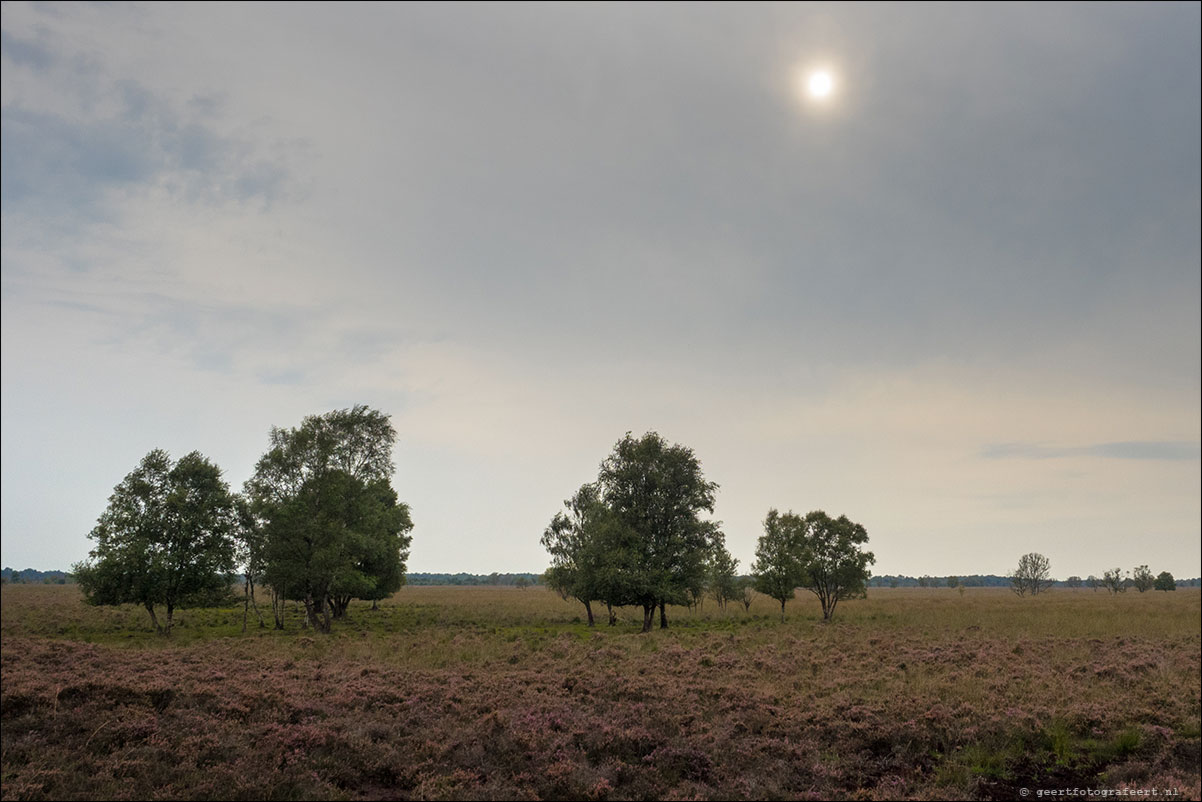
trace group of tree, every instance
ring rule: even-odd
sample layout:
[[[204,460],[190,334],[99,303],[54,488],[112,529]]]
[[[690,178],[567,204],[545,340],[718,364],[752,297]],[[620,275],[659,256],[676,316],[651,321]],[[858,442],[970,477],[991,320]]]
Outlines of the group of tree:
[[[21,570],[16,570],[6,566],[0,572],[0,583],[7,584],[28,584],[61,585],[74,583],[74,577],[66,571],[58,570],[43,571],[29,568]]]
[[[590,626],[595,622],[593,602],[605,604],[611,625],[616,621],[615,608],[632,605],[643,608],[643,631],[650,630],[658,607],[661,627],[668,627],[666,606],[697,604],[708,590],[716,588],[720,605],[737,594],[732,584],[738,562],[727,552],[719,523],[701,519],[702,512],[713,513],[716,484],[705,479],[695,454],[687,447],[670,444],[652,431],[637,439],[628,433],[601,464],[597,480],[580,487],[565,503],[566,511],[555,514],[541,539],[553,562],[543,577],[546,584],[566,598],[574,598],[584,604]]]
[[[1170,572],[1164,571],[1154,576],[1147,565],[1141,565],[1124,575],[1121,568],[1115,568],[1104,571],[1101,579],[1090,575],[1089,583],[1095,590],[1100,587],[1104,588],[1113,594],[1124,593],[1129,588],[1134,588],[1141,593],[1151,590],[1168,591],[1175,591],[1178,584]]]
[[[1124,592],[1131,586],[1141,593],[1151,590],[1176,591],[1177,584],[1171,573],[1166,571],[1154,576],[1147,565],[1140,565],[1124,576],[1122,568],[1115,568],[1104,572],[1101,578],[1091,575],[1084,581],[1078,576],[1070,576],[1063,583],[1066,587],[1074,589],[1081,587],[1083,583],[1094,590],[1104,588],[1115,594]],[[1015,593],[1021,596],[1029,594],[1034,595],[1050,588],[1055,583],[1050,574],[1050,561],[1043,554],[1029,553],[1021,557],[1017,568],[1010,576],[1011,585]]]
[[[394,468],[391,457],[396,435],[387,415],[362,405],[305,418],[299,428],[271,430],[269,447],[240,494],[232,493],[219,468],[197,451],[173,462],[165,450],[152,450],[115,489],[89,538],[96,541],[88,559],[72,569],[90,604],[140,604],[146,608],[157,631],[170,635],[176,608],[206,605],[229,595],[231,572],[240,567],[245,584],[245,604],[259,614],[254,594],[257,584],[270,587],[276,628],[282,628],[284,601],[303,602],[307,624],[319,631],[330,631],[331,619],[344,615],[351,599],[380,600],[397,591],[404,582],[412,524],[407,506],[399,501],[390,481]],[[165,625],[160,623],[155,606],[166,607]]]
[[[756,590],[778,601],[781,607],[781,621],[785,618],[785,603],[794,597],[796,588],[801,587],[813,592],[819,599],[824,621],[831,618],[840,600],[865,596],[869,576],[868,565],[875,562],[874,555],[859,548],[869,540],[865,528],[843,516],[833,519],[823,511],[814,511],[802,517],[790,511],[783,514],[771,508],[764,522],[764,533],[757,542],[756,561],[752,567]]]
[[[553,562],[543,577],[546,585],[584,604],[589,625],[595,625],[594,603],[605,604],[611,626],[616,620],[615,608],[630,606],[642,607],[642,631],[650,631],[658,608],[661,628],[668,626],[667,605],[699,606],[708,595],[722,608],[733,601],[750,607],[752,587],[785,602],[799,585],[814,590],[822,603],[824,617],[829,618],[839,600],[863,593],[871,556],[855,548],[868,538],[863,528],[842,517],[834,521],[819,511],[802,517],[770,511],[751,578],[738,575],[738,561],[728,552],[719,522],[702,519],[702,513],[713,513],[716,484],[705,479],[699,462],[690,448],[667,443],[658,433],[650,432],[638,439],[628,433],[601,464],[597,480],[580,487],[546,528],[541,539]]]

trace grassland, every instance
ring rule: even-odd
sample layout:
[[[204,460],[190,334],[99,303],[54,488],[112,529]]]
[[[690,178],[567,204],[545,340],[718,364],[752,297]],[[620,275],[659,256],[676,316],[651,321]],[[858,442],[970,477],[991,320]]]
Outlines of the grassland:
[[[873,589],[868,599],[842,604],[833,624],[822,624],[816,600],[798,598],[783,625],[773,601],[760,597],[751,609],[669,610],[672,628],[640,636],[641,611],[614,627],[584,627],[581,607],[540,589],[407,587],[377,610],[355,605],[330,637],[302,631],[298,613],[283,632],[252,626],[242,634],[242,609],[183,611],[171,640],[154,636],[144,609],[86,607],[73,586],[17,586],[2,590],[2,798],[7,799],[762,799],[1008,799],[1057,790],[1158,790],[1161,798],[1199,799],[1202,597],[1197,590],[1114,596],[1082,589],[1020,599],[1001,589]]]

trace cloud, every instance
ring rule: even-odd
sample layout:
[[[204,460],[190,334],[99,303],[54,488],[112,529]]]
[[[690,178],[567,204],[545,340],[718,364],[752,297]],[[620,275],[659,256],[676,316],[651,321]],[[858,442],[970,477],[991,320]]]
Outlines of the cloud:
[[[1030,443],[1006,443],[989,445],[982,449],[981,456],[987,459],[1020,459],[1041,460],[1086,457],[1127,460],[1154,460],[1183,461],[1200,459],[1200,443],[1195,441],[1127,441],[1102,443],[1071,447],[1061,447]]]
[[[4,215],[66,230],[93,223],[116,223],[122,214],[121,202],[129,193],[162,189],[174,201],[192,204],[270,204],[287,190],[291,174],[279,151],[268,152],[254,141],[222,132],[218,124],[225,109],[213,96],[178,100],[132,77],[111,75],[101,60],[92,65],[85,82],[77,78],[79,54],[55,53],[55,41],[24,40],[5,31],[4,44],[5,70],[20,73],[7,88],[2,121],[4,145],[1,177]]]

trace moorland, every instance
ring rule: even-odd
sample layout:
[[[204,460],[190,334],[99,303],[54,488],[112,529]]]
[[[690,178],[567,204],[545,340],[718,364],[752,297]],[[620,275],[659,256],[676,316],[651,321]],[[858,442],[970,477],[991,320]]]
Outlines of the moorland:
[[[284,631],[261,627],[241,606],[181,611],[171,637],[156,636],[143,608],[87,606],[75,585],[5,585],[0,593],[2,760],[2,799],[1018,799],[1074,790],[1198,800],[1200,793],[1200,594],[1197,589],[1121,594],[1059,588],[1023,599],[1002,588],[870,588],[867,599],[848,601],[827,624],[810,593],[789,603],[783,624],[777,602],[758,594],[750,606],[668,608],[670,628],[640,634],[641,610],[621,615],[616,626],[586,626],[582,607],[540,587],[406,587],[375,609],[357,601],[328,636],[302,628],[303,613],[292,609]]]

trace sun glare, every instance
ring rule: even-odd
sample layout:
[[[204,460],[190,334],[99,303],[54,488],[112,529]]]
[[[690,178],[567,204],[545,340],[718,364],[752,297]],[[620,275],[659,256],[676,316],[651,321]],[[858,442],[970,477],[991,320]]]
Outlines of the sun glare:
[[[824,70],[819,70],[811,73],[808,78],[807,83],[808,94],[813,98],[819,100],[825,99],[833,93],[834,87],[834,81],[832,75],[828,72]]]

